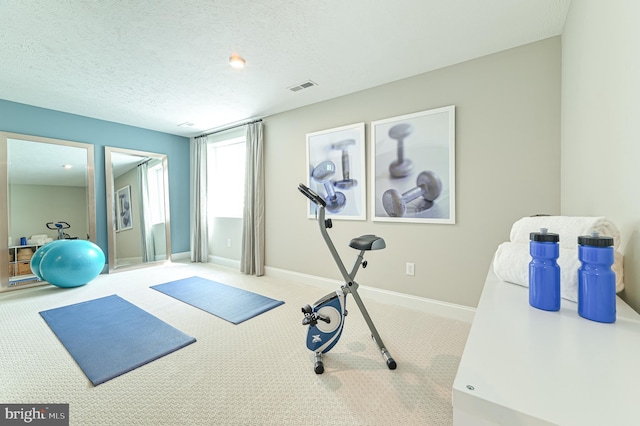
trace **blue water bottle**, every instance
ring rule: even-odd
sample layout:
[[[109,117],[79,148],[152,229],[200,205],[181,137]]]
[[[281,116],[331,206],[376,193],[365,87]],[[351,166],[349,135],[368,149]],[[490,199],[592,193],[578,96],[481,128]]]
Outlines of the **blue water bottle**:
[[[536,308],[549,311],[558,311],[560,307],[561,290],[560,289],[560,268],[557,262],[559,255],[559,235],[554,233],[548,233],[546,228],[541,228],[540,232],[536,232],[530,233],[530,252],[532,259],[529,265],[529,301],[530,305]]]
[[[613,323],[616,319],[616,276],[611,267],[614,261],[613,237],[601,236],[595,231],[590,236],[578,236],[578,255],[581,265],[578,270],[578,311],[579,315],[590,320],[605,323]]]

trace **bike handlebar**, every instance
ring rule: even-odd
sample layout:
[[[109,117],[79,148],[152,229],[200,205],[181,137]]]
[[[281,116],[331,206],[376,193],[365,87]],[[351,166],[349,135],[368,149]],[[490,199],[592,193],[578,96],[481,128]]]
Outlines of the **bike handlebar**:
[[[300,183],[298,187],[298,190],[304,195],[312,201],[313,203],[322,207],[326,207],[326,201],[318,194],[305,185],[301,183]]]
[[[59,222],[52,222],[46,223],[46,227],[49,229],[55,230],[56,229],[68,229],[71,227],[70,226],[67,222],[61,221],[57,221]],[[55,226],[53,227],[49,226],[51,225]]]

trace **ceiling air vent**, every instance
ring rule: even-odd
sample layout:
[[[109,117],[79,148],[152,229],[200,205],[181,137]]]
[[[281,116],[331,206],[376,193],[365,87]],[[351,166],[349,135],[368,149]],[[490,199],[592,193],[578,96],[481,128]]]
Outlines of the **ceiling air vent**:
[[[302,83],[294,86],[288,87],[289,91],[296,92],[310,87],[317,86],[318,84],[310,80],[307,81]]]

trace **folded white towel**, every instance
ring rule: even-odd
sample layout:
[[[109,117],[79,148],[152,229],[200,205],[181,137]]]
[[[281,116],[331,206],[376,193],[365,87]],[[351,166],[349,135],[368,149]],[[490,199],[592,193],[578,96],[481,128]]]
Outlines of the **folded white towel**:
[[[494,257],[493,268],[497,277],[504,281],[529,287],[529,264],[532,259],[529,250],[529,243],[515,242],[506,242],[499,245]],[[578,271],[581,264],[578,258],[578,249],[559,247],[559,257],[557,261],[561,271],[561,297],[577,303]],[[616,293],[624,289],[623,272],[623,257],[621,253],[616,251],[614,264],[612,268],[616,275]]]
[[[31,245],[44,245],[47,239],[46,237],[44,238],[31,238],[27,240],[27,243]]]
[[[515,222],[512,227],[510,235],[510,242],[530,243],[530,232],[539,232],[541,228],[547,228],[549,233],[557,233],[560,237],[559,245],[566,248],[577,249],[577,236],[590,235],[593,231],[597,231],[601,236],[605,236],[612,237],[614,241],[614,247],[617,251],[620,246],[620,233],[617,227],[609,220],[605,217],[582,217],[560,216],[535,216],[531,217],[525,217]]]

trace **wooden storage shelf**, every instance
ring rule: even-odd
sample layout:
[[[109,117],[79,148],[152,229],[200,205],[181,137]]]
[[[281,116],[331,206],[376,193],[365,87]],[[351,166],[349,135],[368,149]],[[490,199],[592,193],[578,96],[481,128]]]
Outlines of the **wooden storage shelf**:
[[[31,259],[36,251],[42,245],[23,245],[19,246],[13,246],[9,247],[9,286],[31,283],[36,282],[41,280],[32,272],[30,264]]]

